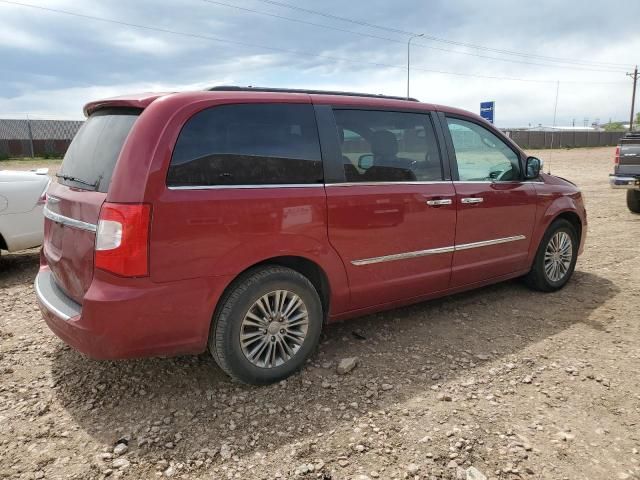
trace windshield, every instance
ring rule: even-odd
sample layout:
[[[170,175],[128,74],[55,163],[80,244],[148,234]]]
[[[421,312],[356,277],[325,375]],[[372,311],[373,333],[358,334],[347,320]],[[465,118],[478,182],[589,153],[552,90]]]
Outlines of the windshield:
[[[97,191],[107,193],[116,162],[125,141],[134,123],[142,111],[138,109],[113,108],[100,110],[91,115],[79,130],[66,153],[59,174],[58,172],[59,183],[77,188]]]

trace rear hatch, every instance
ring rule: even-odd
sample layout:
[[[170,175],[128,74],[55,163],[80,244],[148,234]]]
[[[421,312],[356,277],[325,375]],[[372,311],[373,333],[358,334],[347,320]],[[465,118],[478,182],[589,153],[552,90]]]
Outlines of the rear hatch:
[[[45,213],[45,233],[43,253],[59,287],[80,304],[93,278],[95,239],[95,231],[102,205],[105,201],[115,166],[128,134],[142,110],[118,107],[101,109],[92,113],[75,136],[63,160],[56,183],[52,184],[48,191]]]

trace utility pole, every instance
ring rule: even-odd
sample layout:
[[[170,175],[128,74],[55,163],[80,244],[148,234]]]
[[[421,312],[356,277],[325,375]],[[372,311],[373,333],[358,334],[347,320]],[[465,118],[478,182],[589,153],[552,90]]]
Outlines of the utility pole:
[[[415,38],[422,37],[425,35],[422,33],[420,34],[416,34],[409,37],[407,44],[407,91],[406,96],[408,100],[410,97],[410,47],[411,41]]]
[[[628,76],[632,77],[633,83],[632,98],[631,107],[630,122],[629,131],[632,132],[634,123],[634,110],[635,104],[636,88],[638,80],[639,73],[638,72],[638,68],[637,64],[633,73],[627,73],[627,77]]]

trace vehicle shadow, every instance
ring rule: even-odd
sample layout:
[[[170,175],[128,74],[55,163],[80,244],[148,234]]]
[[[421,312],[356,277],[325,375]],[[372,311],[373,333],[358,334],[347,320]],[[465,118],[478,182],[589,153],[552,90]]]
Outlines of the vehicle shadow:
[[[16,253],[3,253],[0,257],[0,288],[11,287],[17,285],[22,285],[34,280],[39,268],[39,249],[34,249]]]
[[[606,328],[590,317],[594,310],[619,291],[609,280],[594,274],[577,271],[572,281],[563,291],[545,295],[530,291],[517,280],[442,299],[374,315],[327,327],[318,352],[301,373],[277,385],[253,387],[233,383],[217,367],[209,355],[186,357],[109,362],[89,360],[60,343],[53,354],[52,367],[55,394],[60,403],[86,432],[105,445],[113,445],[120,437],[129,439],[129,458],[143,457],[146,461],[206,459],[207,451],[214,452],[226,443],[238,457],[259,451],[270,451],[352,423],[353,418],[378,409],[385,409],[419,395],[433,395],[429,388],[434,384],[468,377],[485,361],[499,363],[503,358],[579,323],[595,328]],[[351,356],[358,356],[362,363],[348,375],[338,376],[335,372],[336,361]],[[381,387],[386,382],[393,387],[387,391]]]

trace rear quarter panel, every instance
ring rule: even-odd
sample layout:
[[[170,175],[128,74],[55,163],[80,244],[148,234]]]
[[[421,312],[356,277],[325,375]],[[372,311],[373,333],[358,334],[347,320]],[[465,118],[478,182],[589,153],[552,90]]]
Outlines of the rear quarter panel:
[[[204,109],[224,104],[253,103],[311,103],[308,95],[257,94],[225,95],[200,92],[166,95],[151,103],[138,119],[126,141],[114,172],[106,201],[128,203],[144,202],[152,204],[152,219],[150,243],[150,271],[153,282],[167,282],[185,279],[235,276],[255,264],[276,256],[299,256],[317,263],[330,279],[331,295],[331,312],[344,310],[348,307],[349,291],[343,264],[328,242],[326,220],[326,196],[323,186],[296,188],[229,188],[198,190],[170,190],[166,184],[167,172],[176,141],[183,126],[191,116]]]
[[[246,189],[238,188],[203,190],[166,190],[154,204],[151,238],[150,265],[151,276],[154,281],[163,282],[211,276],[236,276],[251,266],[277,256],[300,256],[320,265],[331,282],[331,312],[345,310],[348,304],[348,287],[343,264],[329,244],[327,237],[326,200],[324,186],[293,188],[264,188]]]

